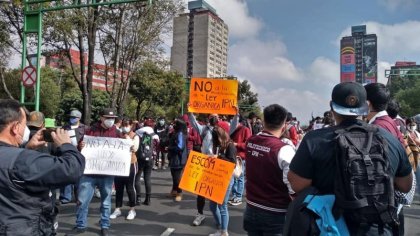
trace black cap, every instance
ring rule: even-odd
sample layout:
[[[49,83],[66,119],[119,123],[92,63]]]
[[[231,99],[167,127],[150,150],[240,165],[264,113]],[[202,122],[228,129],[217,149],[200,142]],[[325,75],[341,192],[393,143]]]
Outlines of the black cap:
[[[101,111],[100,115],[104,117],[111,118],[116,118],[118,117],[115,113],[112,108],[105,108]]]
[[[346,82],[337,84],[334,88],[332,92],[332,108],[336,113],[347,116],[356,116],[367,115],[368,111],[368,107],[366,99],[367,97],[365,88],[361,84],[353,82]]]

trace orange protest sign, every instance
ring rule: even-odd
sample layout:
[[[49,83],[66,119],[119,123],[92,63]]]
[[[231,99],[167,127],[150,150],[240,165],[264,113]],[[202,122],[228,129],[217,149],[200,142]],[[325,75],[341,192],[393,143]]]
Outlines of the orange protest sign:
[[[195,113],[205,113],[209,114],[213,113],[222,114],[229,114],[236,115],[237,111],[235,107],[237,107],[238,85],[238,80],[209,79],[199,78],[192,78],[190,86],[190,95],[189,106],[188,111]]]
[[[235,164],[230,162],[215,158],[208,157],[207,155],[192,151],[191,150],[179,186],[182,189],[204,197],[220,204],[222,204],[230,181],[231,180],[233,171]]]

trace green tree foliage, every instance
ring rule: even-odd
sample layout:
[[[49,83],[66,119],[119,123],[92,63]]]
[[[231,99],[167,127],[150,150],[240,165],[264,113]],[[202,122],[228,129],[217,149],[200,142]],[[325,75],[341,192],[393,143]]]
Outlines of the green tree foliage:
[[[411,85],[408,89],[401,90],[396,94],[396,98],[399,102],[401,106],[401,114],[404,116],[410,117],[415,115],[419,113],[420,109],[420,79],[418,79],[415,83],[411,84]]]
[[[245,81],[239,82],[238,95],[238,102],[239,108],[242,112],[247,113],[253,112],[257,114],[260,114],[261,112],[260,108],[258,104],[258,94],[251,91],[251,86],[247,80],[243,80]]]
[[[420,109],[420,70],[411,69],[404,72],[400,71],[392,72],[395,73],[400,72],[400,75],[391,75],[390,79],[390,83],[388,85],[392,97],[396,99],[400,104],[401,108],[401,114],[408,117],[419,113]]]
[[[174,72],[169,72],[159,67],[155,64],[147,61],[139,70],[134,73],[129,90],[132,97],[136,99],[137,103],[136,110],[136,118],[139,119],[146,114],[156,116],[158,109],[154,107],[156,106],[164,107],[165,111],[169,111],[174,107],[179,109],[181,99],[184,95],[185,82],[182,76]],[[161,113],[160,113],[162,115],[167,115]]]
[[[43,112],[46,117],[50,117],[54,118],[59,111],[60,95],[60,88],[57,81],[58,77],[58,73],[55,71],[47,67],[41,69],[42,78],[41,79],[41,88],[40,95],[41,93],[40,104],[40,111]],[[0,88],[0,98],[9,98],[18,99],[20,96],[20,83],[21,73],[22,73],[20,69],[12,69],[4,72],[4,79],[5,85]],[[26,89],[26,101],[32,101],[34,98],[34,89],[33,88],[29,89]],[[28,110],[33,110],[33,106],[27,106]],[[5,86],[11,95],[9,96],[5,90]]]

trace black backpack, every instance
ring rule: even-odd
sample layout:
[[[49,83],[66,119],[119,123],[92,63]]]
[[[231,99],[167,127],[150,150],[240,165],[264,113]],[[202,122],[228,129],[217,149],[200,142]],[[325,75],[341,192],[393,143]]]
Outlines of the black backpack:
[[[346,220],[357,224],[364,223],[368,224],[373,223],[381,225],[397,223],[397,210],[394,195],[394,183],[387,154],[387,143],[379,133],[379,128],[372,125],[365,124],[361,125],[354,125],[344,129],[340,129],[336,130],[336,165],[335,192],[336,198],[335,207],[339,214],[344,214]]]
[[[136,154],[138,162],[139,161],[148,161],[152,160],[153,152],[155,148],[154,146],[153,137],[154,133],[149,134],[145,133],[144,132],[142,136],[139,140],[139,147]]]

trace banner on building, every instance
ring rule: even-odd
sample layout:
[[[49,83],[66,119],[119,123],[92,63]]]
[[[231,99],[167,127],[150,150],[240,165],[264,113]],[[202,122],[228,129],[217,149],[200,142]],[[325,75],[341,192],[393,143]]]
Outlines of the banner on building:
[[[233,171],[235,164],[221,159],[213,158],[198,152],[191,151],[188,158],[179,187],[184,190],[204,197],[220,204],[222,204],[230,181],[232,177]]]
[[[84,173],[85,174],[111,175],[114,176],[129,176],[131,161],[131,151],[132,141],[127,139],[123,139],[103,137],[96,137],[84,135],[83,142],[86,144],[82,150],[82,154],[85,156],[86,162]]]
[[[201,78],[192,78],[190,85],[189,104],[188,111],[195,113],[205,113],[209,114],[213,113],[231,115],[236,115],[237,111],[236,106],[237,108],[238,84],[237,80],[209,79]]]

